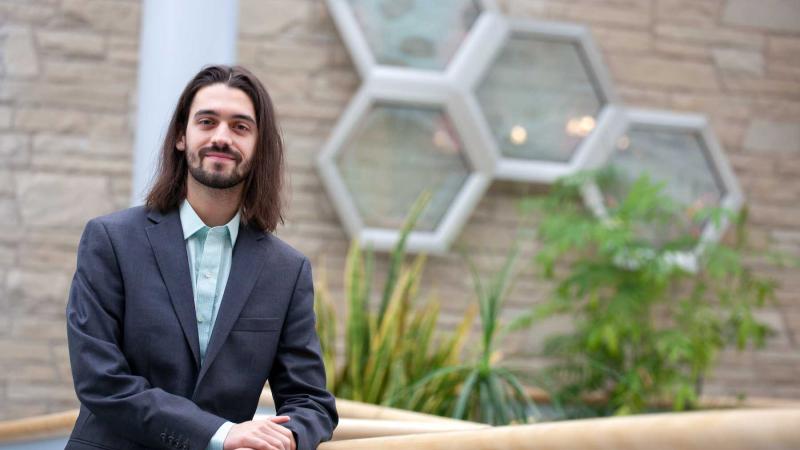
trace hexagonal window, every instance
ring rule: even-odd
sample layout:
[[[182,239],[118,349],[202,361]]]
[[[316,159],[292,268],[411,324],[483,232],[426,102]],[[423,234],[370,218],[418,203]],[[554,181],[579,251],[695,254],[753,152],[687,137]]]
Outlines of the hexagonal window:
[[[602,188],[593,185],[585,191],[587,204],[599,215],[604,216],[608,207],[614,207],[627,196],[634,182],[645,175],[653,182],[663,184],[662,191],[675,203],[674,218],[668,223],[654,224],[646,230],[641,230],[642,237],[658,245],[669,242],[677,253],[672,256],[689,264],[679,263],[687,268],[696,269],[696,257],[705,242],[718,238],[726,225],[725,219],[718,226],[696,213],[704,209],[721,207],[736,212],[742,205],[742,194],[735,177],[705,118],[695,115],[633,109],[624,111],[622,125],[611,136],[606,146],[599,147],[590,166],[596,168],[605,167],[610,169],[610,176]],[[700,240],[700,247],[690,248],[676,239],[687,235]]]
[[[433,70],[443,70],[453,56],[482,11],[480,2],[476,0],[347,0],[359,27],[377,64]]]
[[[664,184],[663,192],[677,203],[682,213],[677,216],[675,221],[663,230],[650,230],[651,238],[662,241],[673,239],[679,234],[688,232],[699,238],[706,223],[693,220],[695,213],[705,208],[720,206],[726,191],[700,135],[690,131],[661,129],[634,124],[629,131],[618,139],[613,153],[608,164],[614,176],[604,193],[606,204],[615,204],[626,196],[632,184],[642,175],[647,175],[651,181]]]
[[[415,226],[416,230],[432,231],[439,225],[469,176],[470,168],[461,143],[450,121],[442,109],[433,107],[414,107],[388,103],[378,103],[373,105],[349,137],[343,148],[336,158],[336,164],[343,180],[353,199],[362,221],[367,227],[391,229],[399,229],[414,202],[425,189],[430,190],[433,198]]]
[[[582,140],[595,128],[600,111],[607,100],[598,85],[578,43],[574,41],[553,40],[546,37],[519,32],[513,32],[479,85],[476,94],[492,133],[502,156],[509,158],[566,163],[571,160]]]

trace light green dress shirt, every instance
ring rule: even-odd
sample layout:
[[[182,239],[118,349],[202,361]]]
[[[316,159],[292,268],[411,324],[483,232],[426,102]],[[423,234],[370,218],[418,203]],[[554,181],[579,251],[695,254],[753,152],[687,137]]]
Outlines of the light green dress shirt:
[[[204,361],[208,345],[228,279],[232,260],[232,252],[238,233],[240,217],[238,212],[225,226],[209,227],[200,219],[187,200],[184,200],[180,208],[180,218],[186,245],[193,291],[198,331],[201,366]],[[222,450],[225,439],[233,424],[227,421],[216,432],[209,443],[207,450]]]

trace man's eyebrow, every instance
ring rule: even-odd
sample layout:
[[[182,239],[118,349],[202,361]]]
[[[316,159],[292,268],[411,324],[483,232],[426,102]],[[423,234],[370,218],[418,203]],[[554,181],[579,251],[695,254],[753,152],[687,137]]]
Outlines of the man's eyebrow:
[[[199,110],[195,113],[194,117],[203,116],[214,116],[219,117],[219,114],[214,110]],[[245,114],[236,114],[231,117],[233,118],[250,122],[255,125],[256,121],[250,116]]]

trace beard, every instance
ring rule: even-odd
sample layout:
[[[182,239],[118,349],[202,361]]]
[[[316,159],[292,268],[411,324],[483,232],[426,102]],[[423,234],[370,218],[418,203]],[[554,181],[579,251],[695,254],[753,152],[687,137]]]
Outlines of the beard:
[[[227,189],[235,187],[244,181],[249,172],[250,166],[248,162],[243,162],[240,156],[228,148],[207,147],[200,150],[196,153],[192,152],[186,152],[189,174],[198,182],[207,187],[215,189]],[[226,164],[216,162],[212,163],[213,171],[203,167],[203,161],[209,152],[225,154],[233,158],[234,166],[230,172],[223,172]]]

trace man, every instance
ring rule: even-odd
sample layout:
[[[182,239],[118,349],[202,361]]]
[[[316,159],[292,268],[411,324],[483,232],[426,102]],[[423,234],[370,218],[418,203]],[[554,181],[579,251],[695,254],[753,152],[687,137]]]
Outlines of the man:
[[[180,96],[162,148],[159,173],[144,205],[90,220],[82,236],[67,311],[69,349],[75,388],[82,407],[66,449],[130,449],[153,448],[204,449],[315,449],[320,441],[329,439],[338,420],[333,397],[325,389],[325,377],[315,327],[311,271],[308,259],[271,234],[282,219],[283,148],[269,95],[254,75],[242,67],[209,66],[198,73]],[[264,383],[269,379],[278,415],[266,420],[251,421]]]

